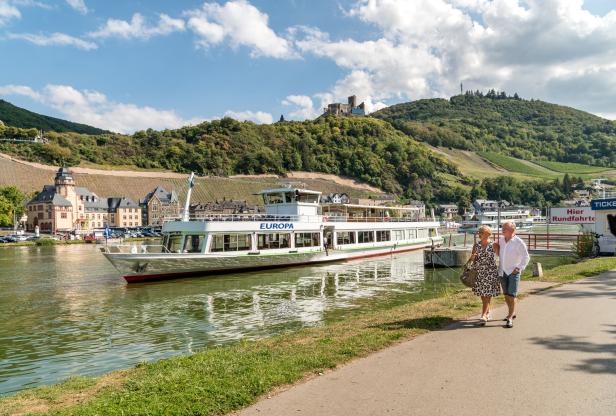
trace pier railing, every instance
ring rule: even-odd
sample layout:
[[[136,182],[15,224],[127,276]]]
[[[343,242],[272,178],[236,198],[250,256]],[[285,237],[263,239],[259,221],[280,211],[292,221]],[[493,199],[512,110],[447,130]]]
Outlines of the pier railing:
[[[583,235],[584,234],[569,234],[547,233],[538,234],[530,233],[516,233],[526,244],[528,249],[534,251],[560,251],[567,252],[574,251],[576,246],[578,246]],[[493,236],[494,241],[498,241],[500,234],[496,232]],[[478,238],[477,234],[473,234],[473,242],[477,242]]]

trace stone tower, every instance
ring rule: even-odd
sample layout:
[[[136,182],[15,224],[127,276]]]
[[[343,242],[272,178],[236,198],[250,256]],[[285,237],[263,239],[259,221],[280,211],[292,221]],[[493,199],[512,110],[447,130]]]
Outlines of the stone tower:
[[[55,183],[56,193],[60,194],[70,202],[73,207],[73,212],[78,212],[77,206],[79,203],[75,188],[75,182],[72,173],[69,169],[65,167],[61,167],[57,172],[55,178]]]

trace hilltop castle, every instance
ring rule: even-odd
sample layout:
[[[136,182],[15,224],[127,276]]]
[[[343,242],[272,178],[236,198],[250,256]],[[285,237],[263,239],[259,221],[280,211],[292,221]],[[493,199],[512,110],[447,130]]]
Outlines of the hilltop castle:
[[[363,102],[357,106],[357,97],[354,95],[348,97],[348,104],[338,103],[333,103],[329,104],[324,110],[324,116],[365,116],[365,103]]]

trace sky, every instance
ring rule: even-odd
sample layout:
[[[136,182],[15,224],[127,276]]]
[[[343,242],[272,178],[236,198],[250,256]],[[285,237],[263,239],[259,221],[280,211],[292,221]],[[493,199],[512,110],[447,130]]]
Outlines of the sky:
[[[356,94],[370,112],[395,103],[459,94],[461,82],[465,89],[486,91],[491,88],[582,109],[607,118],[616,119],[616,0],[222,0],[216,1],[166,0],[0,0],[0,98],[37,112],[124,133],[145,129],[175,128],[227,116],[262,123],[276,122],[282,113],[286,119],[302,120],[317,117],[328,102],[345,102],[348,95]]]

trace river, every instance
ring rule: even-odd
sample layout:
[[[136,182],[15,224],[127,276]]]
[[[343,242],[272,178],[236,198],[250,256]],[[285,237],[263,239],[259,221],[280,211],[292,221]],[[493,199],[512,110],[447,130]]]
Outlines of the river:
[[[456,272],[449,269],[424,272],[421,251],[387,257],[344,263],[168,281],[128,286],[93,245],[0,248],[0,396],[28,388],[60,381],[74,375],[95,375],[149,361],[180,354],[189,354],[201,348],[246,339],[253,339],[342,318],[350,310],[378,308],[394,303],[410,302],[436,296],[459,285]]]

